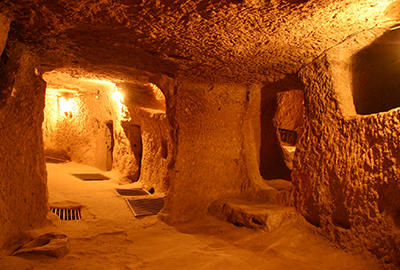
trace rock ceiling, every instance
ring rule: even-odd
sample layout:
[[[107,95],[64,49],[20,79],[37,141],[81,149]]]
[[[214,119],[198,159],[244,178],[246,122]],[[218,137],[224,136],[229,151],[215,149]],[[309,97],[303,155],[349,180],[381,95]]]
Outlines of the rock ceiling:
[[[9,37],[27,43],[43,64],[51,65],[55,67],[82,68],[87,71],[113,77],[130,78],[130,74],[161,73],[171,77],[180,76],[209,81],[230,80],[244,82],[273,82],[298,71],[301,66],[308,63],[324,51],[354,34],[375,27],[389,27],[396,24],[396,20],[400,15],[399,4],[392,0],[192,0],[35,0],[3,0],[0,4],[0,11],[13,19]]]

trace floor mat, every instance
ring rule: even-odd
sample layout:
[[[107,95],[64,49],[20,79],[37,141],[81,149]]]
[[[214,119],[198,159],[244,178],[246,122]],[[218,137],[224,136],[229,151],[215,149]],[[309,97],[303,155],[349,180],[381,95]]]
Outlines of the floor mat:
[[[117,195],[124,196],[139,196],[148,195],[150,194],[146,191],[140,188],[137,188],[133,189],[115,189],[117,193]]]
[[[158,198],[138,199],[134,200],[125,198],[125,199],[129,206],[135,216],[135,217],[153,215],[157,215],[164,205],[164,198]]]
[[[110,178],[101,174],[96,173],[92,174],[70,174],[84,181],[99,181],[106,180],[110,179]]]

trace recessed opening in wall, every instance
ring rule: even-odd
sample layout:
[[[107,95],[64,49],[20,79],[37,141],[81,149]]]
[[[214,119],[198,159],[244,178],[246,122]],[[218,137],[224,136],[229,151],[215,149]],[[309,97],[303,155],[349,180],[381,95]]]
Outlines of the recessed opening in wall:
[[[157,162],[163,166],[168,156],[168,141],[165,137],[167,125],[165,114],[165,97],[162,91],[154,84],[119,79],[107,78],[111,81],[99,81],[96,75],[72,68],[41,72],[39,73],[47,83],[43,128],[44,152],[51,156],[46,160],[55,160],[59,163],[72,161],[71,168],[75,166],[74,162],[93,167],[104,171],[117,170],[120,183],[135,182],[141,178],[143,171],[148,173],[143,173],[143,181],[148,181],[146,177],[152,176],[152,182],[156,181],[154,175],[158,173],[157,163],[154,167],[147,163]],[[142,162],[146,162],[144,166],[142,171]],[[68,171],[69,175],[76,172]],[[87,173],[92,172],[89,168]],[[150,170],[154,169],[155,173]]]
[[[290,155],[293,156],[295,147],[295,143],[300,135],[304,117],[303,112],[303,92],[304,86],[300,81],[296,74],[292,74],[279,81],[264,86],[261,91],[261,113],[260,118],[261,130],[260,163],[259,167],[261,176],[266,180],[281,179],[291,180],[291,162]]]
[[[43,78],[47,83],[43,128],[44,153],[54,155],[50,158],[58,158],[67,156],[70,160],[97,168],[106,171],[112,170],[114,147],[114,125],[127,120],[128,115],[127,110],[123,103],[123,95],[113,82],[101,81],[92,79],[73,77],[67,73],[58,70],[50,72],[43,73]],[[119,100],[115,100],[116,92],[119,96]]]
[[[106,170],[108,171],[112,169],[113,159],[114,143],[115,145],[114,138],[114,132],[113,121],[111,120],[106,123],[105,134],[105,143],[107,148],[106,155]]]
[[[352,90],[354,105],[358,114],[364,115],[387,111],[400,106],[400,29],[388,31],[368,46],[364,48],[352,57]]]
[[[125,89],[125,102],[126,102],[134,106],[139,108],[156,110],[166,112],[166,102],[165,97],[162,91],[155,84],[149,83],[124,82],[123,82],[117,84],[117,87]]]
[[[133,182],[134,182],[138,181],[140,176],[142,164],[143,149],[142,136],[142,131],[141,126],[133,124],[129,122],[126,122],[121,124],[126,135],[131,147],[131,151],[134,157],[134,166],[137,168],[133,174],[128,176],[129,179]]]
[[[168,155],[168,146],[167,141],[163,139],[161,142],[161,155],[163,159],[167,159]]]
[[[277,133],[285,162],[289,170],[292,170],[292,162],[296,148],[297,140],[302,131],[302,127],[304,120],[304,92],[301,90],[293,90],[289,91],[281,92],[277,94],[277,108],[276,113],[274,119],[274,124],[277,130]]]

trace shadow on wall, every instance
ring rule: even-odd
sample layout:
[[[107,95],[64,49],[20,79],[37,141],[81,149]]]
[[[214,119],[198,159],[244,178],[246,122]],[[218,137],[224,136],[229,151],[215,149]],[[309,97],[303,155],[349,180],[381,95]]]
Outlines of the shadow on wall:
[[[133,182],[135,182],[139,180],[140,175],[141,171],[142,151],[141,126],[132,124],[131,123],[122,121],[121,124],[128,139],[130,143],[131,149],[134,155],[135,159],[137,163],[138,170],[136,171],[134,175],[127,177]]]
[[[400,106],[400,29],[388,31],[370,45],[359,52],[352,57],[353,89],[353,98],[357,113],[364,115],[386,111]]]
[[[290,170],[285,163],[281,146],[277,134],[277,128],[274,123],[274,118],[278,108],[277,93],[293,90],[303,90],[304,86],[299,80],[296,75],[288,75],[287,77],[277,82],[265,85],[261,91],[261,136],[260,159],[260,173],[263,178],[267,180],[276,179],[285,179],[290,180]]]

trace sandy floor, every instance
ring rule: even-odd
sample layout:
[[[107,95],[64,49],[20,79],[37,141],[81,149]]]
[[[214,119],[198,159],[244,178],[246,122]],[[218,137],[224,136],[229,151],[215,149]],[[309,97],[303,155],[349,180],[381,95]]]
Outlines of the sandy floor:
[[[75,163],[65,164],[48,164],[48,174],[49,200],[51,204],[59,202],[68,203],[74,202],[84,206],[83,219],[78,221],[61,221],[56,218],[52,225],[37,232],[38,233],[53,231],[66,234],[70,240],[70,252],[62,259],[38,258],[31,260],[25,260],[14,257],[8,257],[9,269],[54,269],[58,270],[67,269],[189,269],[267,269],[271,270],[280,269],[347,269],[356,270],[381,269],[373,258],[363,258],[359,255],[352,255],[332,247],[322,238],[314,234],[307,224],[301,221],[279,229],[273,233],[269,233],[236,227],[231,224],[217,220],[211,216],[205,216],[192,223],[172,227],[162,222],[155,216],[135,218],[124,199],[116,195],[113,189],[119,187],[117,177],[113,172],[101,172],[96,169]],[[107,181],[82,181],[70,175],[70,173],[93,173],[102,173],[112,178]]]

